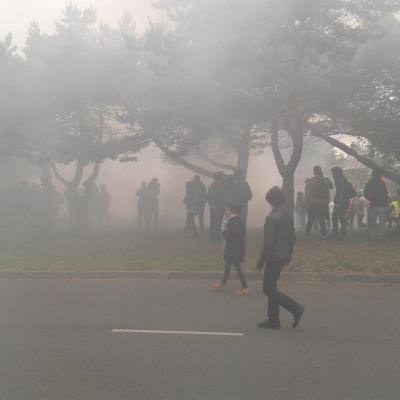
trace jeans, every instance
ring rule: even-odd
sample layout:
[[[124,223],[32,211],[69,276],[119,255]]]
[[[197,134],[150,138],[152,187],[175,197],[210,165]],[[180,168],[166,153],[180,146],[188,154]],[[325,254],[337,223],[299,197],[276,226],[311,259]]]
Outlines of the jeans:
[[[371,235],[373,240],[384,240],[385,236],[386,227],[387,219],[387,207],[371,207],[370,209],[371,223],[372,227],[371,231]]]
[[[280,312],[280,307],[282,307],[293,314],[299,309],[300,305],[295,301],[289,297],[282,293],[278,291],[277,286],[278,281],[281,273],[283,269],[287,263],[281,262],[275,262],[266,264],[264,272],[263,289],[264,294],[268,297],[268,320],[272,323],[280,324],[280,318],[279,316]]]
[[[344,206],[339,206],[335,207],[335,208],[332,215],[332,224],[333,228],[332,232],[334,236],[337,236],[339,232],[339,221],[340,223],[341,233],[341,237],[345,237],[347,232],[347,220],[346,216],[348,208],[348,204]]]
[[[228,282],[231,270],[231,266],[233,265],[237,271],[238,275],[242,288],[248,288],[247,282],[240,262],[235,262],[225,260],[224,271],[224,273],[222,278],[221,283],[222,286],[226,286],[227,282]]]

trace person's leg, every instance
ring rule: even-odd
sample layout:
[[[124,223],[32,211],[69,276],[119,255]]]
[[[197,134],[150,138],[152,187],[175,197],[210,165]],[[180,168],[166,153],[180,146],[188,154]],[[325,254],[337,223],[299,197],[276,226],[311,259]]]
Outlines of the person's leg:
[[[387,209],[384,207],[379,207],[378,211],[378,236],[378,240],[384,240],[385,236],[386,227],[387,219]]]
[[[345,207],[342,207],[339,211],[338,217],[340,222],[341,228],[341,238],[345,238],[347,233],[347,220],[346,216],[347,210]]]
[[[363,224],[364,226],[363,221],[363,215],[357,215],[358,228],[361,229],[364,227]]]
[[[312,206],[311,206],[308,212],[308,215],[306,229],[306,235],[310,235],[315,221],[315,214]]]
[[[237,272],[241,285],[243,289],[248,289],[248,285],[246,279],[246,278],[241,265],[240,262],[236,262],[235,261],[234,266]]]
[[[217,213],[215,208],[214,207],[210,207],[210,225],[209,230],[210,240],[212,241],[216,241],[216,221]]]
[[[264,271],[263,290],[268,299],[268,322],[274,325],[280,326],[279,309],[279,302],[277,292],[277,282],[279,278],[280,273],[273,264],[267,264]]]
[[[221,286],[225,287],[229,279],[231,270],[231,262],[229,261],[225,261],[224,268],[224,272],[223,276],[221,280]]]
[[[372,240],[377,240],[378,238],[378,225],[377,223],[378,211],[377,207],[371,207],[370,210],[370,214],[371,232],[371,236]]]
[[[339,231],[339,209],[337,208],[335,208],[332,215],[332,234],[333,236],[337,236]]]
[[[203,232],[204,230],[204,221],[205,205],[204,206],[200,206],[199,213],[198,211],[199,225],[200,231]]]
[[[327,235],[327,229],[325,217],[321,217],[319,220],[320,232],[321,237],[325,238]]]

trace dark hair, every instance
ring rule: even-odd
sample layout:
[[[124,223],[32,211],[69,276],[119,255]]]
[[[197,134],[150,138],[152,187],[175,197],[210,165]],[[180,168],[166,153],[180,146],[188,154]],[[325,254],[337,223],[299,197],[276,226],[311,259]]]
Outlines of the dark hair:
[[[331,172],[334,178],[335,179],[336,179],[340,178],[344,176],[344,172],[342,168],[340,167],[333,167],[332,169],[331,167]]]
[[[318,176],[323,177],[323,172],[321,166],[317,166],[319,165],[313,167],[313,171],[314,175]]]
[[[285,203],[286,199],[286,196],[281,188],[280,188],[276,186],[271,189],[270,189],[266,195],[266,199],[269,204],[273,207],[277,207],[281,206]]]
[[[236,214],[239,214],[242,210],[242,206],[238,205],[229,205],[228,208],[230,210]]]

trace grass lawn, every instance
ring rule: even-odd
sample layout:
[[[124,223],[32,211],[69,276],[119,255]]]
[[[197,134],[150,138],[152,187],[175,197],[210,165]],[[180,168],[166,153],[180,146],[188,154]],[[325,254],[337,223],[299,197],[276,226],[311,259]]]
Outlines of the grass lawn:
[[[128,271],[132,270],[145,271],[220,271],[222,267],[222,248],[209,242],[205,236],[196,240],[184,238],[180,233],[164,231],[157,234],[140,234],[134,231],[118,230],[108,232],[94,233],[90,235],[73,235],[65,233],[59,233],[47,238],[27,238],[18,240],[2,239],[0,243],[0,270],[49,271]],[[319,241],[317,237],[306,238],[299,237],[291,270],[299,272],[321,272],[392,274],[400,274],[400,236],[391,235],[384,243],[376,243],[369,240],[367,232],[352,232],[347,241]],[[254,269],[262,239],[262,231],[250,231],[248,237],[246,265],[248,269]]]

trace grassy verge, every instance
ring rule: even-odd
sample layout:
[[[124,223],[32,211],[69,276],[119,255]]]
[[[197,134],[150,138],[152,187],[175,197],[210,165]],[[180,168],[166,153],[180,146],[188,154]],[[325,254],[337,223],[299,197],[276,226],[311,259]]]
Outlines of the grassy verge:
[[[222,247],[212,244],[204,237],[196,240],[184,238],[181,234],[170,232],[162,232],[157,235],[146,234],[130,231],[113,231],[80,236],[61,233],[45,238],[35,238],[20,240],[1,240],[0,245],[0,270],[33,271],[181,271],[220,271],[222,267]],[[292,266],[292,271],[303,272],[369,273],[378,274],[400,274],[400,238],[394,235],[382,243],[371,242],[368,238],[367,232],[353,232],[347,241],[319,241],[317,237],[307,239],[299,238]],[[248,233],[248,240],[246,264],[248,269],[254,269],[262,239],[260,231],[253,231]]]

